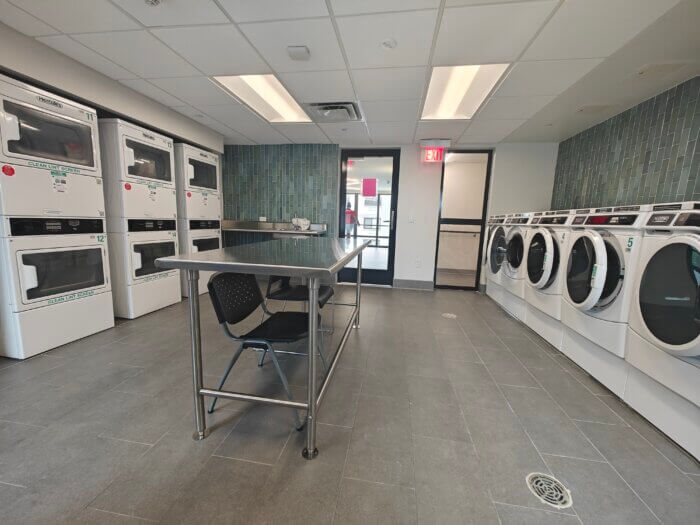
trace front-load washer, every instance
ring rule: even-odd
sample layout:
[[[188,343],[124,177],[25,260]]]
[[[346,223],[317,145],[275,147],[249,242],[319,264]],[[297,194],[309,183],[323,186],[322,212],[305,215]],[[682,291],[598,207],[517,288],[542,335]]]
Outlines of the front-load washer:
[[[90,108],[0,74],[0,215],[16,217],[105,217],[96,111]]]
[[[107,226],[110,232],[124,231],[123,219],[175,219],[177,214],[173,145],[172,139],[119,119],[99,119],[99,126],[105,191]]]
[[[503,300],[502,305],[511,315],[520,320],[525,320],[526,306],[524,298],[525,274],[526,276],[525,249],[528,241],[530,230],[529,224],[533,216],[531,212],[514,214],[508,219],[509,227],[506,237],[506,249],[505,260],[502,266],[502,274]]]
[[[633,284],[636,274],[640,252],[642,228],[651,209],[650,205],[599,208],[589,215],[577,215],[573,221],[565,265],[567,273],[563,289],[562,318],[564,329],[561,351],[617,395],[623,395],[628,368],[624,360],[625,344]]]
[[[536,213],[531,222],[531,230],[526,251],[526,281],[525,288],[526,312],[525,321],[527,325],[557,349],[561,348],[563,332],[561,321],[561,298],[565,272],[562,266],[562,259],[567,251],[570,229],[574,214],[572,210],[557,210]]]
[[[632,368],[624,398],[627,403],[696,457],[700,459],[700,202],[686,202],[655,205],[647,221],[642,239],[638,271],[633,283],[633,298],[630,309],[629,326],[627,333],[625,358]]]
[[[216,220],[191,220],[184,224],[179,220],[180,224],[178,228],[178,232],[180,241],[180,253],[192,254],[210,250],[220,249],[222,244],[221,237],[220,221]],[[200,294],[208,293],[207,284],[209,279],[214,272],[200,271],[199,276],[198,289]],[[181,291],[183,297],[188,297],[188,284],[186,278],[186,271],[181,272]]]
[[[179,270],[167,270],[156,267],[155,262],[157,258],[172,256],[178,253],[178,242],[175,220],[128,219],[126,232],[109,232],[110,259],[113,282],[114,312],[117,317],[132,319],[181,301]]]
[[[18,359],[23,359],[114,326],[110,274],[104,219],[31,218],[27,217],[13,218],[3,217],[0,226],[0,355]]]
[[[489,217],[488,222],[488,231],[487,248],[485,254],[486,276],[487,281],[486,286],[486,294],[499,304],[501,304],[503,299],[503,292],[501,284],[502,274],[501,270],[505,258],[506,248],[505,242],[508,228],[505,215],[494,215]]]

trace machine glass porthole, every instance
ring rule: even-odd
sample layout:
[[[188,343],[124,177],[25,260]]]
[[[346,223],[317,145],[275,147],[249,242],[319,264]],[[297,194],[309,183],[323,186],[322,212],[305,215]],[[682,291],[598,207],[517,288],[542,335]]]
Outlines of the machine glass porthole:
[[[134,164],[128,167],[128,173],[131,175],[155,180],[166,181],[171,181],[170,152],[128,139],[126,139],[126,146],[134,151]]]
[[[684,243],[674,243],[663,247],[651,257],[642,275],[639,291],[639,300],[642,318],[650,332],[659,340],[669,345],[683,345],[694,341],[700,334],[700,306],[699,301],[700,271],[700,253],[693,247]]]
[[[522,262],[524,253],[524,243],[522,235],[520,233],[516,233],[509,239],[506,250],[506,257],[509,265],[513,268],[519,268]]]
[[[616,242],[615,237],[605,238],[605,246],[607,257],[607,266],[604,284],[600,299],[598,305],[605,306],[611,303],[618,295],[622,286],[622,280],[624,273],[624,263],[623,256],[618,246],[614,245],[613,242]]]
[[[503,263],[506,249],[505,233],[502,227],[498,227],[494,232],[489,255],[490,267],[492,273],[497,273]]]
[[[195,159],[189,159],[189,163],[192,168],[193,176],[190,180],[190,185],[196,187],[214,190],[218,189],[217,188],[216,166],[211,164],[199,161]]]
[[[140,277],[166,271],[167,269],[156,267],[155,263],[156,259],[175,255],[175,243],[171,241],[153,242],[133,245],[133,251],[141,255],[141,267],[135,270],[135,276]]]
[[[26,254],[22,254],[22,262],[24,266],[35,267],[37,276],[36,286],[27,290],[26,294],[28,301],[67,293],[103,285],[105,284],[102,248],[90,248],[58,251],[50,251]]]
[[[591,292],[591,282],[596,262],[595,250],[592,241],[587,237],[580,237],[574,243],[571,249],[567,273],[567,287],[570,298],[576,303],[582,303],[587,299]]]
[[[532,239],[529,246],[527,258],[527,271],[530,282],[537,283],[541,280],[544,273],[544,265],[546,254],[546,245],[544,235],[540,232],[536,232]]]

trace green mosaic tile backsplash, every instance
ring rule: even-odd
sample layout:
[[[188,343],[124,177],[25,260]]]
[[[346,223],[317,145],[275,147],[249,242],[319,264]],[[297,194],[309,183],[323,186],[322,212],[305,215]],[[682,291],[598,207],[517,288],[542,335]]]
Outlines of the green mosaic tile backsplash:
[[[256,220],[261,216],[266,216],[268,221],[289,221],[295,216],[308,218],[314,223],[327,223],[329,236],[336,236],[338,220],[338,189],[340,153],[338,145],[324,144],[289,144],[285,145],[225,145],[222,169],[224,200],[224,218],[234,220]]]
[[[700,199],[700,148],[699,144],[700,118],[700,77],[695,77],[638,105],[560,143],[553,190],[552,209],[691,200]]]

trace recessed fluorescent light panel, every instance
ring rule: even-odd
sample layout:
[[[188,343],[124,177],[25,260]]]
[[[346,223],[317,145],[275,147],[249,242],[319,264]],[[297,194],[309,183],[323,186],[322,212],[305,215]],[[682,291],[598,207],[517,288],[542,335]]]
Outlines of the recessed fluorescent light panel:
[[[312,122],[304,111],[273,74],[261,75],[219,76],[214,77],[215,81],[268,121],[273,123],[296,122]]]
[[[509,64],[489,64],[485,65],[472,65],[437,67],[433,68],[425,104],[421,118],[425,120],[470,119],[481,105],[487,96],[506,70]]]

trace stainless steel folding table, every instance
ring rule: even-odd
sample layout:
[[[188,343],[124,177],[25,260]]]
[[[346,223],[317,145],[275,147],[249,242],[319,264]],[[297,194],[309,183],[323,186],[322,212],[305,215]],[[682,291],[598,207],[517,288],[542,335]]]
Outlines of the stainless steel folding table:
[[[156,266],[169,269],[179,269],[186,272],[189,295],[190,325],[196,431],[194,439],[204,439],[208,434],[205,417],[204,396],[210,396],[283,406],[307,411],[306,428],[307,435],[306,446],[302,453],[305,458],[312,459],[319,453],[316,444],[316,414],[326,394],[352,328],[359,328],[361,295],[362,251],[370,242],[353,239],[344,239],[310,237],[306,238],[283,238],[191,254],[160,258],[156,260]],[[308,369],[307,402],[301,402],[263,397],[254,394],[210,389],[203,386],[199,296],[198,285],[199,271],[246,273],[260,275],[278,275],[303,278],[307,281],[309,293],[308,322]],[[332,280],[337,273],[357,257],[357,277],[354,308],[320,388],[316,387],[316,354],[318,331],[318,293],[321,280]]]

